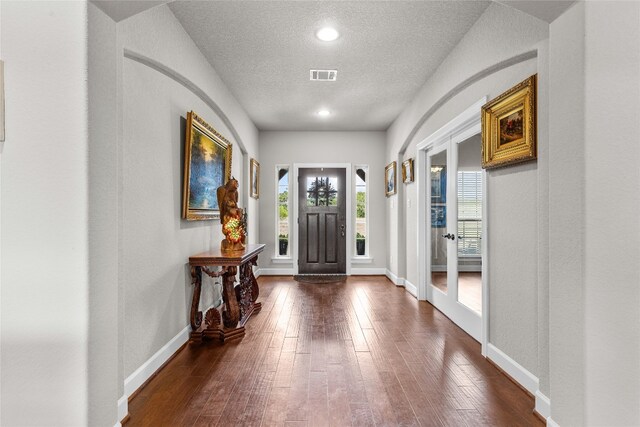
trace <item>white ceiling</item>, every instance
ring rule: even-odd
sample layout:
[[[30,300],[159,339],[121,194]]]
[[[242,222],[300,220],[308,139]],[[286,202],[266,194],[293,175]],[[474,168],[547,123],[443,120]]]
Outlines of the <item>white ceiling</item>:
[[[466,1],[249,1],[91,0],[117,22],[163,3],[168,3],[171,10],[260,130],[385,130],[413,98],[419,89],[481,15],[491,2],[478,0]],[[513,0],[496,0],[550,23],[575,1]],[[309,82],[309,72],[311,68],[338,69],[337,82]],[[333,25],[341,34],[336,42],[320,42],[314,33],[324,25]],[[332,114],[326,118],[317,117],[316,112],[322,108],[328,108]]]
[[[385,130],[413,98],[418,90],[489,5],[488,1],[262,1],[253,2],[233,1],[178,1],[168,4],[174,14],[260,130]],[[309,82],[310,68],[338,69],[337,82]],[[341,34],[337,41],[330,43],[320,41],[314,36],[317,30],[327,24],[333,25]],[[333,113],[327,118],[320,118],[315,113],[321,108],[327,108]]]

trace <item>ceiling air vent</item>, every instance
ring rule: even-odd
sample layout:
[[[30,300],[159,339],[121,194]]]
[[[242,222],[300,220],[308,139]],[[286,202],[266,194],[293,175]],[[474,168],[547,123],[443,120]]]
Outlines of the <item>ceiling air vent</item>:
[[[337,70],[310,70],[310,81],[336,81],[337,75]]]

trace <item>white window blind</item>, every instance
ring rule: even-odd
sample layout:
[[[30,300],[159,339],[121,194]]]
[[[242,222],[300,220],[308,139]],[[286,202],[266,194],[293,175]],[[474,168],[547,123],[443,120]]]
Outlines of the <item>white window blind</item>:
[[[457,177],[458,183],[458,256],[479,256],[481,252],[482,214],[482,171],[459,171]]]

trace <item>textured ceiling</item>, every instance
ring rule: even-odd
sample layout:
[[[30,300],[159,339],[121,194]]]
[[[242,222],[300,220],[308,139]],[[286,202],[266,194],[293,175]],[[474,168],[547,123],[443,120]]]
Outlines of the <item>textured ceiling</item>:
[[[260,130],[385,130],[413,98],[418,90],[489,5],[487,1],[242,1],[178,1],[168,4],[176,17],[245,109]],[[309,71],[313,68],[338,69],[337,82],[309,82]],[[337,41],[329,43],[317,40],[314,33],[324,25],[333,25],[341,34]],[[314,114],[321,108],[328,108],[332,114],[325,119]]]

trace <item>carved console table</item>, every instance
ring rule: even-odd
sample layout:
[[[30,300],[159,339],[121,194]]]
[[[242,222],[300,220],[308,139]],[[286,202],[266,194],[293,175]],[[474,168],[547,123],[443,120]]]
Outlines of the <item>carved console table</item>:
[[[218,250],[201,253],[190,257],[189,262],[191,269],[192,282],[194,286],[190,317],[192,331],[190,337],[190,342],[201,342],[208,338],[218,339],[222,342],[243,337],[245,332],[244,325],[251,315],[258,312],[261,308],[261,303],[256,302],[259,294],[258,284],[253,274],[252,266],[257,264],[258,255],[264,248],[265,244],[249,244],[244,251],[224,253]],[[222,290],[223,304],[218,307],[208,309],[203,320],[203,314],[199,309],[203,273],[211,277],[222,277]],[[239,286],[235,286],[235,278],[239,266],[240,272]],[[210,267],[220,267],[219,271]]]

